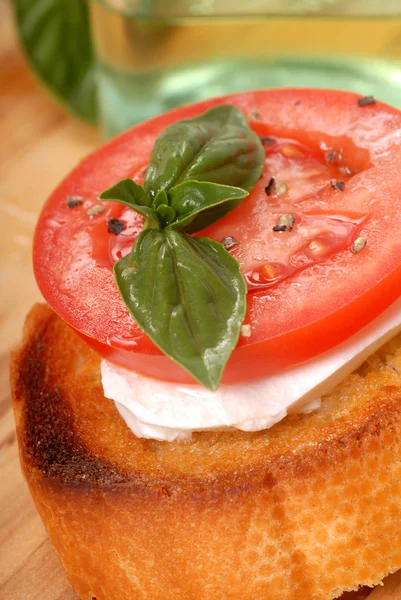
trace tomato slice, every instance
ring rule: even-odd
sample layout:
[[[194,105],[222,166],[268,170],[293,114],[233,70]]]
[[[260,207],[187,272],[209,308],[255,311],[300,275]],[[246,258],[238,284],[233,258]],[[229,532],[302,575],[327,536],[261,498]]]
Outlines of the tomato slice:
[[[246,336],[242,336],[226,367],[223,382],[233,382],[270,374],[309,359],[341,342],[377,316],[401,294],[401,112],[381,103],[359,106],[356,95],[339,91],[286,89],[245,93],[206,101],[172,111],[135,127],[106,144],[81,163],[51,195],[40,216],[34,240],[34,269],[41,292],[54,310],[100,354],[119,364],[150,376],[178,382],[193,382],[191,376],[161,353],[134,322],[118,294],[112,271],[113,263],[129,251],[142,226],[142,218],[129,209],[114,203],[105,203],[103,212],[89,217],[88,209],[98,204],[97,197],[104,190],[126,176],[141,182],[155,138],[166,126],[179,119],[191,117],[217,104],[230,103],[240,108],[248,117],[254,130],[263,138],[266,154],[263,175],[248,198],[233,212],[200,234],[220,241],[231,235],[238,242],[230,251],[239,261],[249,287]],[[118,235],[108,232],[107,223],[112,216],[123,220],[127,228]],[[291,215],[295,220],[292,231],[275,231],[281,214]],[[83,203],[70,209],[66,203],[67,196],[79,196]],[[357,254],[350,249],[359,238],[368,242]]]

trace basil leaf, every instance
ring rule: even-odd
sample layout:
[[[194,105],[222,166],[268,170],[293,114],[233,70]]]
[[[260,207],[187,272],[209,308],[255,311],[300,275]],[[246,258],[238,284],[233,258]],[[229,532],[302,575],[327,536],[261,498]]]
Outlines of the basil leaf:
[[[157,207],[157,211],[156,211],[160,221],[163,227],[167,227],[174,219],[176,215],[176,214],[173,208],[168,205],[164,204],[162,204]]]
[[[144,186],[146,193],[153,198],[162,189],[168,190],[184,181],[190,180],[205,181],[244,188],[249,191],[259,178],[262,172],[265,155],[262,143],[257,135],[251,130],[243,113],[236,107],[229,105],[219,105],[194,118],[177,122],[168,127],[158,136],[151,154],[149,166],[146,173]]]
[[[87,2],[82,0],[13,0],[17,25],[23,50],[32,68],[38,77],[63,104],[80,118],[95,124],[97,120],[96,85],[93,48],[91,42],[89,18]]]
[[[119,260],[114,267],[115,276],[121,296],[139,326],[162,351],[184,368],[203,385],[212,390],[217,389],[226,363],[238,340],[240,329],[246,310],[246,286],[237,262],[220,243],[202,237],[192,238],[172,228],[162,231],[146,230],[138,236],[131,254]]]
[[[168,197],[166,191],[162,190],[160,190],[154,199],[152,203],[152,208],[157,211],[158,206],[163,205],[168,205],[169,202]]]
[[[100,194],[99,199],[103,201],[114,201],[127,206],[143,216],[145,219],[144,229],[154,229],[158,230],[161,228],[161,224],[156,212],[151,207],[144,204],[146,196],[146,203],[150,202],[142,187],[129,179],[125,179]]]
[[[118,183],[101,193],[99,197],[100,200],[110,200],[120,202],[128,206],[133,206],[137,205],[150,207],[151,203],[150,199],[143,189],[143,187],[136,183],[131,179],[127,178],[118,182]]]
[[[175,220],[168,226],[183,229],[192,233],[196,232],[206,227],[234,208],[248,195],[247,191],[240,188],[216,184],[215,183],[192,181],[187,181],[174,187],[168,192],[169,202],[170,206],[175,210],[176,216]]]

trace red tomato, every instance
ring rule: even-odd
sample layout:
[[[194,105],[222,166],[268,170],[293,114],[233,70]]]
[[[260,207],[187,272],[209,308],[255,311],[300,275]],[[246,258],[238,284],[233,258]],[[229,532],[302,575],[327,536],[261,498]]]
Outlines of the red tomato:
[[[119,364],[148,375],[172,381],[193,382],[191,376],[159,351],[134,322],[118,293],[112,271],[113,262],[129,252],[143,222],[136,213],[115,203],[104,204],[105,211],[95,216],[86,214],[101,192],[122,178],[131,177],[141,183],[155,138],[168,125],[177,120],[194,116],[217,104],[230,103],[244,110],[257,134],[276,138],[265,141],[266,157],[263,176],[250,194],[237,209],[200,234],[219,240],[232,235],[239,243],[230,250],[239,261],[249,287],[247,316],[244,323],[250,325],[251,336],[242,336],[226,367],[223,382],[232,382],[266,375],[309,359],[341,342],[368,323],[399,296],[401,289],[401,112],[379,102],[360,107],[354,94],[335,91],[286,89],[245,93],[207,101],[175,110],[137,126],[106,144],[80,164],[58,187],[47,202],[39,219],[34,242],[34,269],[39,286],[45,298],[57,313],[83,336],[98,353]],[[294,215],[295,223],[292,231],[279,232],[272,230],[282,213]],[[113,216],[123,220],[127,227],[119,236],[107,231],[107,220]],[[351,252],[352,243],[359,237],[367,238],[366,246],[358,253]],[[83,204],[69,209],[65,200],[69,195],[82,197]],[[277,186],[265,192],[272,176]]]

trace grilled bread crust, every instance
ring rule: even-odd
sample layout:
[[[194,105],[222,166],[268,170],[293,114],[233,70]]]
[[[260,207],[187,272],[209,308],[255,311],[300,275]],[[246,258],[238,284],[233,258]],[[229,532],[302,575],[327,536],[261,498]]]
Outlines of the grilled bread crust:
[[[320,410],[308,415],[293,415],[267,431],[251,433],[236,431],[196,433],[191,442],[161,442],[136,438],[125,425],[112,402],[103,396],[97,355],[44,304],[32,309],[26,323],[23,345],[12,356],[11,379],[22,468],[38,510],[70,580],[82,600],[330,600],[362,585],[374,586],[401,566],[401,338],[391,342],[325,399]]]

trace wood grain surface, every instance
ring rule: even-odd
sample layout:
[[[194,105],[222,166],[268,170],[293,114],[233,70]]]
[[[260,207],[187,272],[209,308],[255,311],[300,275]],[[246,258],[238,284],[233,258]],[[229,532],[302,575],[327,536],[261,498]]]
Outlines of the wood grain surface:
[[[0,0],[0,222],[1,226],[0,249],[0,600],[77,600],[77,596],[72,589],[50,544],[30,497],[20,471],[10,398],[8,368],[10,352],[20,338],[23,321],[29,307],[41,297],[32,275],[31,258],[31,242],[37,215],[49,192],[74,165],[100,142],[96,132],[66,116],[38,85],[28,70],[18,47],[8,0]],[[401,572],[387,579],[384,586],[374,590],[370,596],[371,600],[401,600]],[[354,595],[347,595],[347,600],[363,596]]]
[[[0,596],[1,600],[77,600],[77,596],[73,591],[51,546],[30,497],[20,471],[10,399],[8,375],[9,352],[20,338],[23,321],[29,307],[41,297],[33,277],[31,263],[31,240],[38,212],[50,191],[73,166],[99,143],[97,133],[66,116],[38,85],[28,70],[18,48],[9,3],[4,0],[0,0],[0,220],[1,227],[0,244]]]

